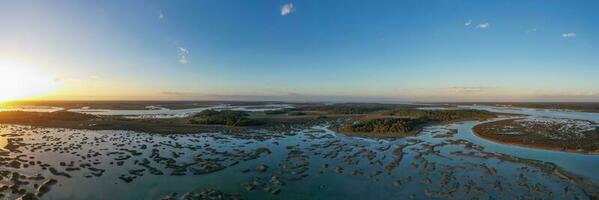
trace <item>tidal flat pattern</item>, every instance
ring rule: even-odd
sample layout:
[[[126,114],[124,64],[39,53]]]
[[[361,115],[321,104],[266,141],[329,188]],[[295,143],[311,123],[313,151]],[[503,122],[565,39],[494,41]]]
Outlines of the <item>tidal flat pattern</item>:
[[[39,128],[11,125],[0,125],[0,183],[0,197],[13,199],[18,197],[48,199],[209,199],[213,198],[238,199],[421,199],[427,198],[450,199],[589,199],[597,194],[597,187],[592,180],[552,163],[520,157],[491,150],[473,140],[470,130],[475,123],[469,122],[428,127],[418,136],[399,139],[372,139],[346,136],[327,130],[325,125],[304,129],[297,129],[290,133],[278,133],[259,131],[240,134],[223,134],[217,133],[162,135],[139,133],[127,131],[94,131]],[[589,159],[598,160],[595,155]]]

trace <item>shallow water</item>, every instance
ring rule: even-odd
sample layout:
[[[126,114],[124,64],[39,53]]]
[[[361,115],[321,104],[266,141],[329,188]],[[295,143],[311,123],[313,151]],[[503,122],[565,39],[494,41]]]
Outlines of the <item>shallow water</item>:
[[[255,137],[243,138],[218,134],[193,134],[170,136],[161,136],[122,131],[87,131],[31,128],[19,126],[3,126],[0,133],[7,139],[23,138],[22,145],[15,149],[22,152],[10,151],[3,159],[26,155],[22,160],[40,162],[33,166],[15,168],[2,166],[3,170],[14,171],[31,176],[38,174],[59,181],[43,198],[50,199],[156,199],[176,192],[179,196],[185,193],[211,188],[238,194],[247,199],[266,198],[289,199],[361,199],[372,198],[383,199],[405,197],[421,198],[440,197],[444,198],[473,197],[491,197],[505,199],[526,195],[543,198],[585,197],[581,189],[573,187],[571,194],[563,192],[568,183],[525,163],[503,162],[493,158],[476,158],[452,154],[452,152],[497,152],[554,162],[570,171],[585,172],[595,166],[599,157],[563,153],[547,152],[494,144],[475,138],[470,131],[475,122],[429,127],[419,136],[394,140],[368,139],[342,136],[321,127],[300,131],[289,135],[262,133],[254,133]],[[193,173],[202,166],[214,164],[228,166],[221,170],[199,175]],[[39,164],[49,164],[60,172],[67,172],[71,178],[54,175]],[[247,192],[242,185],[253,182],[256,177],[265,184]],[[460,139],[465,139],[477,145],[482,145],[484,150],[466,149],[467,142],[449,144]],[[140,164],[145,159],[149,160],[148,165],[164,174],[153,175],[149,169]],[[273,185],[282,191],[275,195],[263,190]],[[277,185],[270,182],[273,173],[285,185]],[[252,157],[259,148],[266,148],[271,152]],[[259,172],[254,169],[261,163],[269,167],[265,172]],[[456,134],[439,138],[434,136],[448,133],[453,129],[458,130]],[[92,167],[105,170],[100,176],[93,175]],[[129,183],[119,178],[120,176],[134,177]],[[72,161],[77,170],[67,171]],[[399,150],[399,154],[392,153],[401,146],[406,146]],[[136,175],[132,170],[143,170]],[[87,163],[92,166],[78,167]],[[578,163],[573,166],[567,164],[573,162]],[[397,158],[398,164],[392,167]],[[189,167],[180,167],[190,163]],[[153,151],[159,152],[152,156]]]
[[[186,117],[199,112],[210,109],[215,110],[231,110],[238,111],[257,112],[277,110],[288,108],[292,108],[292,106],[287,104],[265,104],[267,105],[253,106],[237,106],[223,105],[200,107],[196,108],[182,109],[170,109],[159,107],[151,106],[151,109],[143,110],[123,110],[101,109],[91,109],[87,108],[75,109],[69,109],[69,111],[74,112],[96,115],[102,115],[125,116],[129,118],[175,118]]]
[[[225,135],[217,133],[166,135],[155,135],[125,131],[93,131],[35,128],[24,126],[0,125],[0,136],[6,145],[0,149],[0,185],[17,186],[24,191],[35,193],[41,184],[50,179],[58,180],[47,193],[39,195],[44,199],[157,199],[167,196],[181,198],[186,193],[214,189],[227,193],[237,194],[246,199],[422,199],[435,198],[454,199],[479,198],[512,199],[516,197],[527,197],[544,199],[588,199],[589,188],[572,184],[570,180],[564,180],[552,170],[547,171],[545,162],[554,163],[565,170],[588,178],[596,183],[599,179],[596,169],[599,164],[599,155],[588,155],[533,149],[494,143],[477,137],[470,129],[479,122],[470,121],[459,123],[427,127],[417,136],[391,140],[349,137],[327,130],[325,125],[304,129],[299,129],[291,133],[276,133],[260,131],[237,135]],[[1,195],[14,198],[20,195],[10,190],[0,190]],[[19,179],[28,182],[18,184],[14,182],[15,173],[26,176]],[[268,166],[263,171],[256,168],[261,165]]]
[[[7,111],[15,111],[34,112],[54,112],[64,110],[64,109],[59,107],[41,106],[0,106],[0,112]]]
[[[522,108],[508,108],[491,106],[477,105],[475,106],[458,106],[463,108],[483,110],[500,113],[514,114],[529,115],[527,116],[538,117],[563,118],[572,119],[587,120],[597,122],[599,122],[599,113],[583,112],[562,110],[546,109]]]

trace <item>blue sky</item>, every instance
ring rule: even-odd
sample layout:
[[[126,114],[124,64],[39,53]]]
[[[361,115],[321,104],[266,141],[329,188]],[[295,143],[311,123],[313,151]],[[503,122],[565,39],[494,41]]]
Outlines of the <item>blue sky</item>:
[[[599,18],[599,1],[340,1],[318,0],[286,1],[273,0],[243,1],[18,1],[8,0],[0,4],[0,58],[17,60],[52,75],[62,84],[62,88],[40,97],[51,99],[178,99],[278,100],[309,101],[323,100],[354,101],[373,100],[410,101],[599,101],[599,29],[596,25]]]

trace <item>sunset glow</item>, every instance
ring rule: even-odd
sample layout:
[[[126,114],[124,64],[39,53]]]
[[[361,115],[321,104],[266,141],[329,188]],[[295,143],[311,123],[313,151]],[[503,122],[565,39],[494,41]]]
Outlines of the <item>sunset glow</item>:
[[[305,199],[382,200],[405,199],[599,199],[599,29],[599,0],[548,1],[544,0],[448,0],[341,1],[337,0],[230,1],[202,0],[167,1],[163,0],[0,0],[0,199],[105,199],[118,200],[141,199]]]
[[[599,51],[599,30],[594,26],[596,15],[596,2],[576,2],[562,1],[522,3],[518,1],[468,2],[442,1],[431,5],[417,1],[393,1],[373,3],[367,9],[362,2],[315,1],[307,2],[241,2],[234,6],[218,1],[198,1],[183,3],[155,1],[97,2],[9,1],[0,5],[0,59],[16,60],[28,67],[3,63],[0,99],[72,100],[225,100],[326,101],[567,101],[599,101],[598,59],[595,52]],[[58,76],[60,83],[53,81]]]
[[[46,94],[59,88],[61,85],[60,81],[53,78],[49,75],[45,74],[36,68],[21,62],[6,60],[0,60],[0,102],[14,100]]]

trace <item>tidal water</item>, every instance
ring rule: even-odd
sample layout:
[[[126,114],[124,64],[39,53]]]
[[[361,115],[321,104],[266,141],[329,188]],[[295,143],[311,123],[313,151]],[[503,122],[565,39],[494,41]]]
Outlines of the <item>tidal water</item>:
[[[230,110],[237,111],[258,112],[278,110],[286,108],[292,108],[292,106],[287,104],[268,104],[257,106],[232,106],[222,104],[224,105],[208,106],[195,108],[183,109],[169,109],[161,107],[150,106],[145,110],[124,110],[102,109],[91,109],[87,108],[73,109],[69,109],[69,111],[74,112],[96,115],[102,115],[125,116],[128,118],[175,118],[186,117],[199,112],[206,110]]]
[[[43,106],[1,106],[0,104],[0,112],[7,111],[16,111],[35,112],[54,112],[64,110],[64,109],[59,107]]]
[[[513,114],[518,114],[535,117],[559,118],[570,119],[586,120],[590,121],[599,122],[599,113],[585,112],[570,111],[562,110],[544,109],[526,108],[510,108],[479,105],[474,106],[458,106],[463,108],[483,110],[500,113]]]
[[[285,133],[259,131],[238,135],[211,133],[160,135],[121,131],[91,131],[39,128],[0,124],[0,184],[18,188],[0,190],[4,197],[15,198],[25,193],[39,194],[42,199],[158,199],[168,197],[180,199],[212,189],[229,194],[235,194],[244,199],[462,199],[468,198],[495,199],[533,198],[538,199],[589,199],[590,188],[566,179],[552,167],[552,163],[565,171],[576,175],[591,183],[599,183],[599,174],[595,171],[599,163],[599,156],[534,149],[494,143],[477,137],[471,132],[471,128],[481,122],[470,121],[428,127],[417,136],[398,139],[376,139],[345,136],[326,129],[326,124]],[[591,119],[578,114],[558,112],[554,115],[539,111],[545,117],[573,116],[577,118]],[[40,186],[52,179],[57,180],[46,193],[40,192]]]

